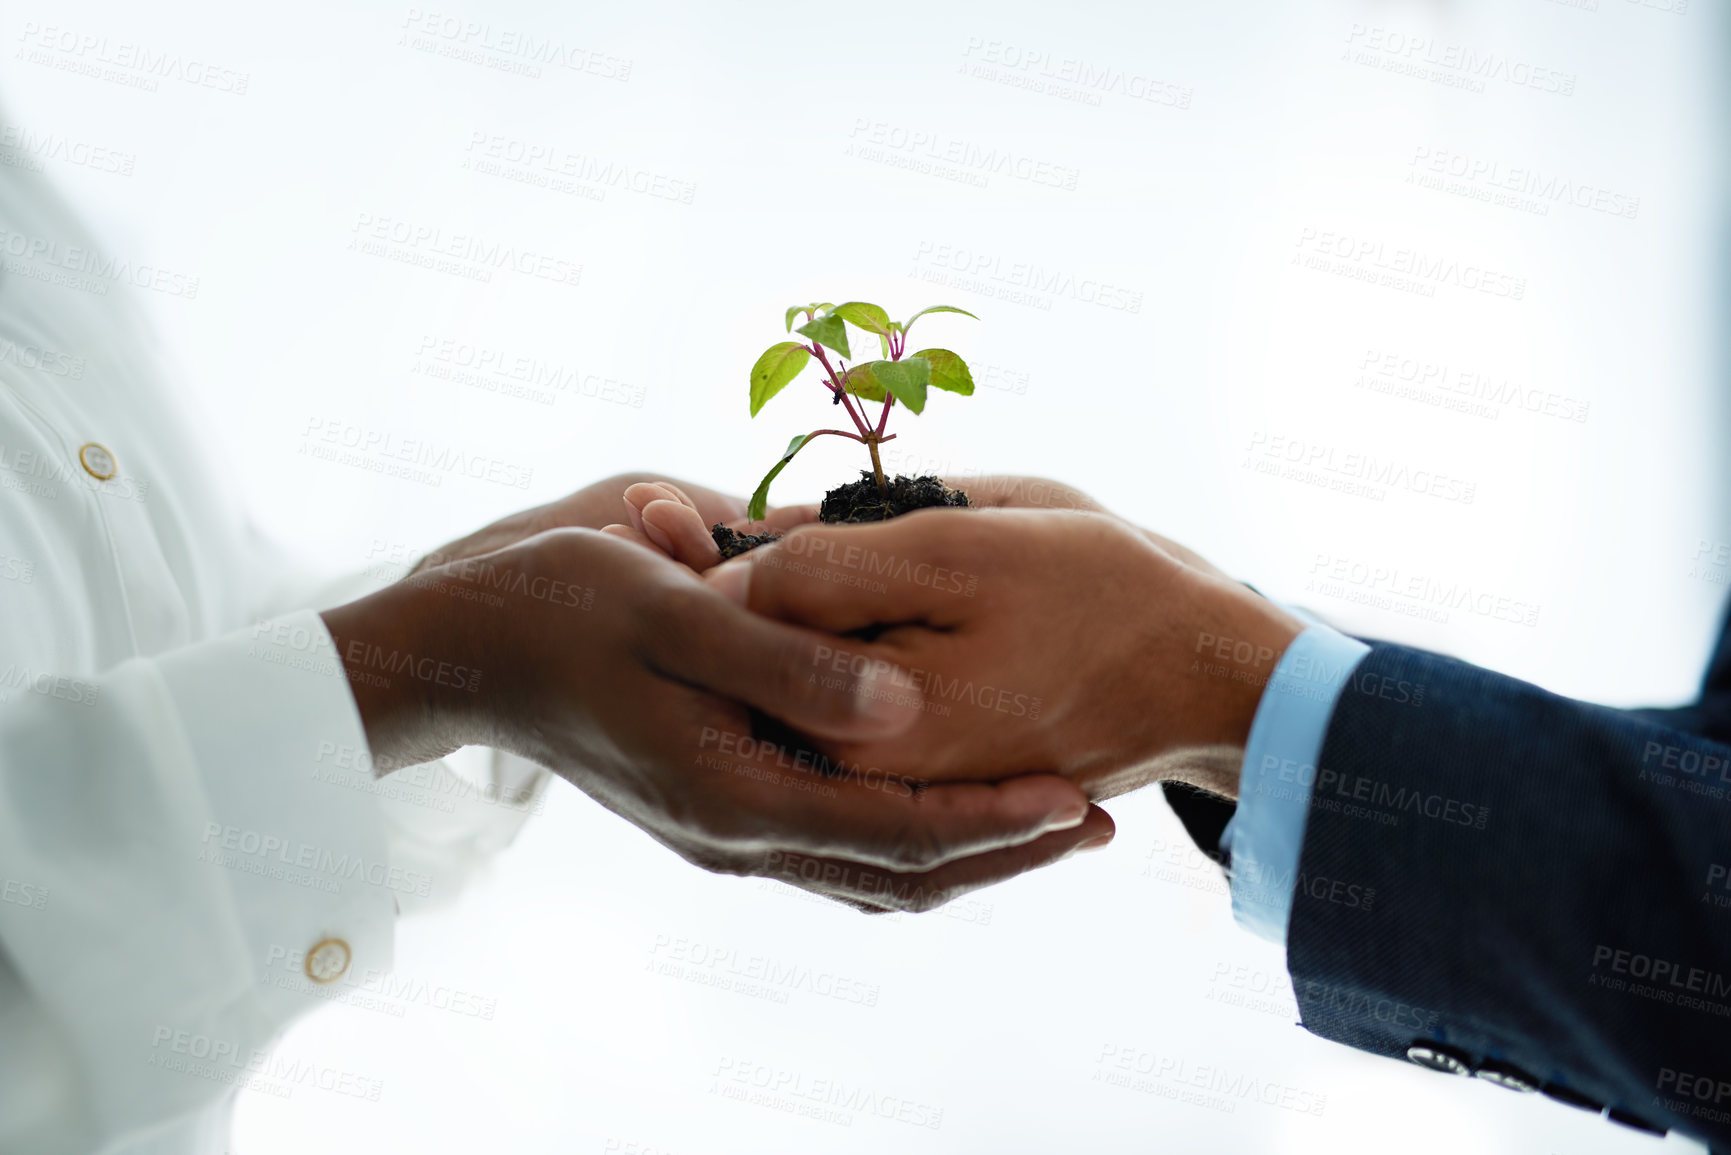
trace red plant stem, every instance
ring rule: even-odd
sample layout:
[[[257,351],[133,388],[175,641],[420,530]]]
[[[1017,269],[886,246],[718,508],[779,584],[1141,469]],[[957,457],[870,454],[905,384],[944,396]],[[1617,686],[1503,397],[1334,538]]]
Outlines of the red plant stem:
[[[864,439],[862,436],[837,429],[822,429],[814,432],[808,435],[808,440],[820,435],[831,434],[842,436],[859,442],[864,443]]]
[[[808,440],[820,435],[833,434],[864,443],[864,439],[858,435],[837,429],[824,429],[815,431],[808,435]],[[880,444],[895,439],[897,435],[890,435],[886,437],[877,438]]]
[[[890,360],[899,361],[905,348],[905,332],[903,333],[893,333],[889,334],[890,354]],[[883,436],[890,410],[894,403],[894,396],[886,393],[885,402],[875,432],[879,440],[887,440]]]
[[[823,366],[830,379],[829,383],[832,390],[839,398],[859,431],[861,440],[873,432],[855,409],[846,391],[824,353],[822,345],[814,340],[813,344],[809,347]]]

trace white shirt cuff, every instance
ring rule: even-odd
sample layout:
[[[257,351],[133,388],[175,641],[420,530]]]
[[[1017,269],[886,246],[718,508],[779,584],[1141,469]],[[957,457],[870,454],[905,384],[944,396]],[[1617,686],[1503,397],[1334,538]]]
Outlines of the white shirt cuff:
[[[13,1024],[37,1032],[54,1089],[27,1125],[61,1137],[87,1127],[89,1149],[224,1098],[256,1077],[267,1048],[294,1018],[324,1003],[342,973],[390,967],[398,872],[393,874],[375,798],[333,786],[316,774],[327,749],[366,742],[353,699],[319,616],[303,612],[150,659],[131,659],[88,684],[68,678],[66,694],[27,694],[0,710],[0,876],[31,883],[41,909],[0,903],[0,975],[30,995]]]
[[[203,782],[210,812],[194,853],[230,880],[247,933],[268,991],[307,990],[313,984],[300,972],[300,982],[283,982],[282,952],[292,955],[333,936],[348,943],[357,964],[388,967],[397,893],[425,888],[424,881],[394,873],[376,799],[332,783],[329,768],[348,751],[367,749],[364,729],[331,637],[317,612],[303,611],[260,623],[217,640],[163,656],[158,666],[178,711]]]
[[[357,975],[390,970],[398,894],[425,892],[430,880],[394,864],[376,797],[332,782],[331,766],[347,752],[368,750],[363,726],[331,637],[317,612],[303,611],[263,622],[213,641],[163,655],[157,663],[190,749],[207,804],[186,854],[227,884],[248,959],[248,1013],[232,1016],[263,1028],[263,1037],[235,1042],[262,1047],[298,1016],[325,1004]]]

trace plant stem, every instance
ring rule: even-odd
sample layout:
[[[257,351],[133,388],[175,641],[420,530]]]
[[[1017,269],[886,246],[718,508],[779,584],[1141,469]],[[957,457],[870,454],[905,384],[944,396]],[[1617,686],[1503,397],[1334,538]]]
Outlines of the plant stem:
[[[881,497],[887,502],[889,495],[887,484],[882,468],[878,450],[878,436],[875,433],[864,439],[870,453],[876,483]]]
[[[833,392],[841,401],[862,437],[871,434],[871,428],[856,410],[840,379],[828,360],[820,343],[814,341],[809,348],[819,360],[829,377],[829,384]]]
[[[887,485],[879,462],[876,444],[883,439],[889,413],[896,398],[886,390],[884,405],[874,433],[874,438],[868,443],[871,449],[873,465],[881,495],[887,499],[888,495]],[[897,341],[897,333],[890,335],[890,348],[891,360],[899,360],[904,346]]]

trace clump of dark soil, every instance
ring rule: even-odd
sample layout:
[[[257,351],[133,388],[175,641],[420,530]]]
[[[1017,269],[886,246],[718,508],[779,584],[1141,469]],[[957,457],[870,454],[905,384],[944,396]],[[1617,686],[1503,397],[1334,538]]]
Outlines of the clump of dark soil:
[[[755,534],[739,533],[724,525],[718,523],[712,526],[712,536],[719,549],[723,560],[728,560],[757,547],[777,540],[781,535],[773,533]]]
[[[888,482],[888,499],[881,493],[871,472],[862,470],[861,479],[832,489],[821,502],[818,521],[829,524],[854,524],[881,521],[920,509],[943,507],[966,508],[969,502],[965,492],[948,488],[935,474],[910,478],[898,475]],[[780,534],[743,534],[716,523],[712,528],[712,535],[725,561],[779,538]]]
[[[929,475],[912,478],[898,475],[888,483],[888,500],[879,491],[872,473],[862,471],[861,479],[832,489],[825,497],[820,507],[819,521],[831,524],[846,524],[879,521],[920,509],[939,507],[967,507],[969,503],[965,492],[947,488],[937,476]]]

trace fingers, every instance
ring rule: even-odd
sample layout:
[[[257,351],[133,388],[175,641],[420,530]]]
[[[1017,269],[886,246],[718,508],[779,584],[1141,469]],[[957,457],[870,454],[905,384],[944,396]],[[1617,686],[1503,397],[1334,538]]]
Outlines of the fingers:
[[[781,851],[771,853],[756,873],[836,900],[869,913],[929,911],[966,894],[1062,860],[1082,851],[1102,848],[1114,838],[1115,826],[1107,812],[1092,806],[1081,824],[1066,830],[1050,832],[1024,844],[965,857],[931,870],[916,872],[896,872],[842,859],[816,857]]]
[[[923,698],[909,675],[889,660],[885,649],[782,624],[743,609],[696,582],[663,592],[636,620],[643,657],[656,673],[754,707],[807,733],[841,740],[871,740],[892,737],[910,728],[921,714]]]
[[[669,481],[634,483],[623,492],[627,523],[640,534],[638,540],[701,572],[716,566],[722,560],[703,510],[684,488]],[[758,523],[738,517],[724,523],[742,533],[784,533],[797,526],[816,523],[819,507],[815,503],[774,508]]]
[[[601,527],[600,533],[630,541],[643,547],[654,550],[659,549],[640,530],[627,525],[615,523]]]
[[[649,518],[654,515],[646,514],[643,518],[643,527],[639,528],[617,523],[601,527],[600,533],[629,541],[641,547],[687,565],[694,569],[700,568],[688,559],[700,553],[699,549],[688,540],[672,549],[665,544],[668,538],[665,532],[658,530]],[[714,565],[719,561],[719,552],[710,540],[710,551],[715,556],[711,561],[699,564]],[[654,502],[649,508],[669,504],[665,502]]]
[[[1009,475],[946,477],[943,482],[951,488],[966,492],[971,508],[1028,508],[1108,512],[1105,507],[1078,489],[1050,479]]]
[[[724,494],[689,481],[678,481],[663,478],[659,479],[662,484],[675,491],[679,500],[692,506],[706,524],[728,523],[743,516],[745,509],[745,499],[729,494]]]
[[[1087,797],[1075,784],[1056,774],[1034,774],[993,782],[952,782],[926,784],[856,763],[815,758],[801,766],[783,751],[775,761],[757,757],[726,783],[709,783],[727,790],[730,813],[752,816],[764,848],[849,861],[894,872],[927,871],[970,856],[1022,846],[1044,835],[1082,824],[1090,810]]]
[[[634,540],[652,546],[677,561],[699,571],[705,570],[719,563],[720,555],[702,515],[694,501],[681,487],[670,482],[641,482],[630,486],[624,491],[623,502],[629,526],[639,534]]]
[[[721,555],[709,529],[695,508],[672,500],[657,500],[647,503],[641,510],[644,534],[668,555],[700,572],[721,563]]]
[[[665,500],[684,505],[695,511],[696,506],[680,487],[669,482],[638,482],[627,487],[623,494],[623,502],[628,522],[635,530],[643,531],[644,525],[642,514],[644,507],[653,502]]]
[[[946,477],[943,482],[951,488],[965,490],[972,508],[1021,508],[1091,512],[1117,516],[1081,490],[1050,479],[1009,475]],[[1157,546],[1191,567],[1231,581],[1228,576],[1192,550],[1144,528],[1143,533]]]
[[[778,542],[710,570],[704,577],[716,591],[759,614],[840,634],[874,624],[919,622],[935,626],[950,626],[964,619],[970,599],[998,552],[992,545],[995,526],[974,514],[959,510],[930,510],[872,525],[800,526]]]

